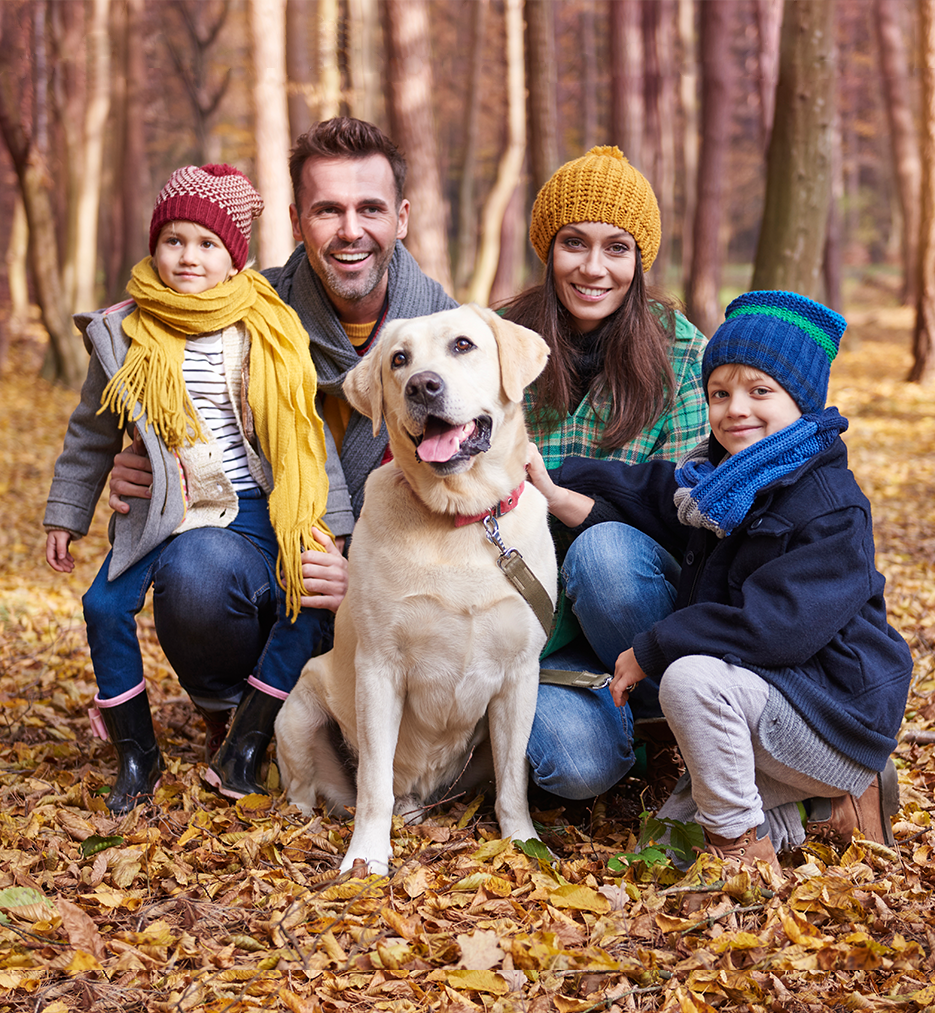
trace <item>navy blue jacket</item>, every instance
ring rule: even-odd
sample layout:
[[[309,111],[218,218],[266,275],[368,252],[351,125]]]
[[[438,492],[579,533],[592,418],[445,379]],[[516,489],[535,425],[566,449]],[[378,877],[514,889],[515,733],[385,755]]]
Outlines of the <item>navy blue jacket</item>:
[[[839,437],[830,447],[760,491],[742,524],[727,538],[679,522],[673,498],[675,464],[658,460],[628,467],[616,462],[571,458],[551,474],[557,483],[596,498],[595,507],[582,527],[608,520],[621,520],[639,528],[683,562],[675,612],[633,640],[636,659],[647,675],[659,678],[673,660],[695,654],[713,656],[754,671],[778,689],[815,732],[847,756],[871,769],[881,770],[896,744],[895,737],[904,714],[912,668],[910,649],[886,620],[883,576],[876,570],[870,505],[847,466],[847,449]]]

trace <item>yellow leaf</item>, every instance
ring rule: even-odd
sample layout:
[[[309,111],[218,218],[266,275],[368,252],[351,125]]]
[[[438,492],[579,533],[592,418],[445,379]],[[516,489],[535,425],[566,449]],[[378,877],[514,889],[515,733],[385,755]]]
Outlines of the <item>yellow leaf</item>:
[[[610,903],[608,899],[590,888],[576,884],[568,884],[552,890],[549,896],[549,902],[556,907],[603,913],[610,911]]]
[[[100,962],[92,955],[82,950],[76,950],[74,956],[65,969],[68,973],[79,973],[91,970],[102,970]],[[51,1007],[45,1007],[46,1011]]]
[[[485,992],[497,995],[506,995],[510,990],[509,985],[501,975],[489,970],[453,970],[446,973],[446,982],[453,987]]]

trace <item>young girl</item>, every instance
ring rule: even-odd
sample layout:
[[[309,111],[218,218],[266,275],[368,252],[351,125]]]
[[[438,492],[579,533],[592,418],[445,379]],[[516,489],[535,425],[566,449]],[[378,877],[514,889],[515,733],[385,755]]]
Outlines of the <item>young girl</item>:
[[[704,828],[707,851],[750,864],[759,858],[779,870],[776,851],[796,849],[809,833],[844,848],[857,828],[869,839],[894,846],[890,821],[899,806],[896,772],[890,757],[904,712],[913,665],[909,648],[887,622],[883,578],[875,568],[871,507],[847,466],[847,450],[840,436],[848,424],[835,408],[825,408],[829,370],[846,323],[836,312],[792,292],[754,291],[733,301],[704,354],[703,371],[708,397],[710,436],[678,463],[652,462],[632,467],[583,459],[568,460],[550,477],[532,447],[529,476],[545,496],[554,515],[575,530],[622,519],[644,529],[682,559],[675,612],[644,629],[615,658],[610,694],[621,704],[650,677],[660,680],[660,701],[689,773],[662,809],[660,817],[696,821]]]
[[[157,198],[150,226],[150,257],[135,266],[127,290],[133,301],[75,318],[91,354],[88,376],[56,466],[45,518],[48,563],[61,573],[74,569],[69,544],[86,533],[114,458],[130,425],[153,466],[152,498],[133,500],[129,514],[112,516],[112,548],[83,602],[98,693],[91,713],[93,731],[114,742],[120,766],[107,803],[113,813],[125,813],[154,791],[164,767],[150,713],[135,619],[153,585],[157,633],[198,602],[176,602],[162,592],[160,567],[178,565],[196,543],[209,548],[212,568],[201,573],[199,585],[205,599],[227,594],[230,623],[214,643],[189,643],[186,657],[170,658],[182,685],[204,717],[208,728],[209,780],[230,798],[262,790],[257,777],[278,711],[308,658],[329,645],[331,613],[303,608],[302,551],[329,543],[322,519],[328,492],[322,423],[315,411],[316,377],[308,352],[308,339],[297,318],[259,274],[245,268],[252,222],[262,212],[262,199],[245,176],[228,165],[187,166],[174,172]],[[226,663],[224,638],[236,639],[238,621],[255,628],[258,612],[266,633],[254,671],[245,673]],[[222,742],[228,715],[237,710]]]
[[[610,459],[632,464],[654,459],[674,460],[702,438],[706,423],[700,375],[704,336],[660,294],[648,291],[645,278],[658,252],[661,235],[659,210],[651,185],[616,147],[597,147],[559,168],[540,190],[531,213],[530,240],[546,269],[544,282],[518,295],[505,307],[503,315],[542,334],[552,349],[546,369],[526,394],[528,429],[549,468],[558,467],[567,456]],[[614,523],[588,532],[569,550],[562,567],[563,589],[556,628],[544,653],[549,668],[611,671],[618,646],[604,635],[610,621],[625,642],[672,610],[678,565],[653,539],[628,524]],[[624,776],[633,763],[633,716],[651,721],[660,714],[652,680],[631,706],[618,710],[607,691],[540,684],[536,718],[527,750],[535,783],[564,798],[583,798],[602,793]],[[567,540],[558,544],[560,555],[568,548]]]

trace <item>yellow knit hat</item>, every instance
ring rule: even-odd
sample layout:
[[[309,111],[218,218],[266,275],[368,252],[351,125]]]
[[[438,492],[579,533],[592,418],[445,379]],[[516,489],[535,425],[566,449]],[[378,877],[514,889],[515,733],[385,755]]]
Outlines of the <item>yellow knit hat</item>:
[[[546,264],[551,241],[562,226],[583,222],[605,223],[625,230],[633,236],[640,250],[644,272],[649,270],[658,252],[661,238],[660,215],[655,195],[647,179],[632,166],[617,146],[599,146],[593,148],[585,155],[568,162],[557,170],[539,191],[531,212],[530,240],[540,259]]]

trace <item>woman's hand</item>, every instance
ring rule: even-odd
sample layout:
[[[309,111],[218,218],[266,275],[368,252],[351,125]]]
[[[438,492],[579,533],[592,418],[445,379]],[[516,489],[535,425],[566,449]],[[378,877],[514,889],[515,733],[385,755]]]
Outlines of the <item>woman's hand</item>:
[[[619,655],[616,662],[614,677],[610,684],[610,692],[617,707],[622,706],[629,701],[630,693],[636,685],[646,677],[646,673],[642,670],[635,658],[634,650],[630,648]]]
[[[111,510],[126,515],[131,508],[121,497],[151,498],[151,488],[153,480],[152,465],[146,453],[141,438],[136,434],[133,441],[129,447],[115,456],[114,463],[109,482],[109,506]]]
[[[550,512],[569,527],[577,527],[586,519],[594,504],[594,500],[582,494],[557,486],[552,480],[536,445],[530,441],[527,445],[526,470],[530,482],[545,498]]]
[[[316,541],[325,548],[324,552],[312,549],[304,551],[301,557],[303,582],[307,593],[300,598],[302,607],[323,608],[336,612],[346,594],[348,585],[348,564],[342,553],[344,541],[343,537],[337,539],[337,544],[326,534],[315,527],[313,531]]]

